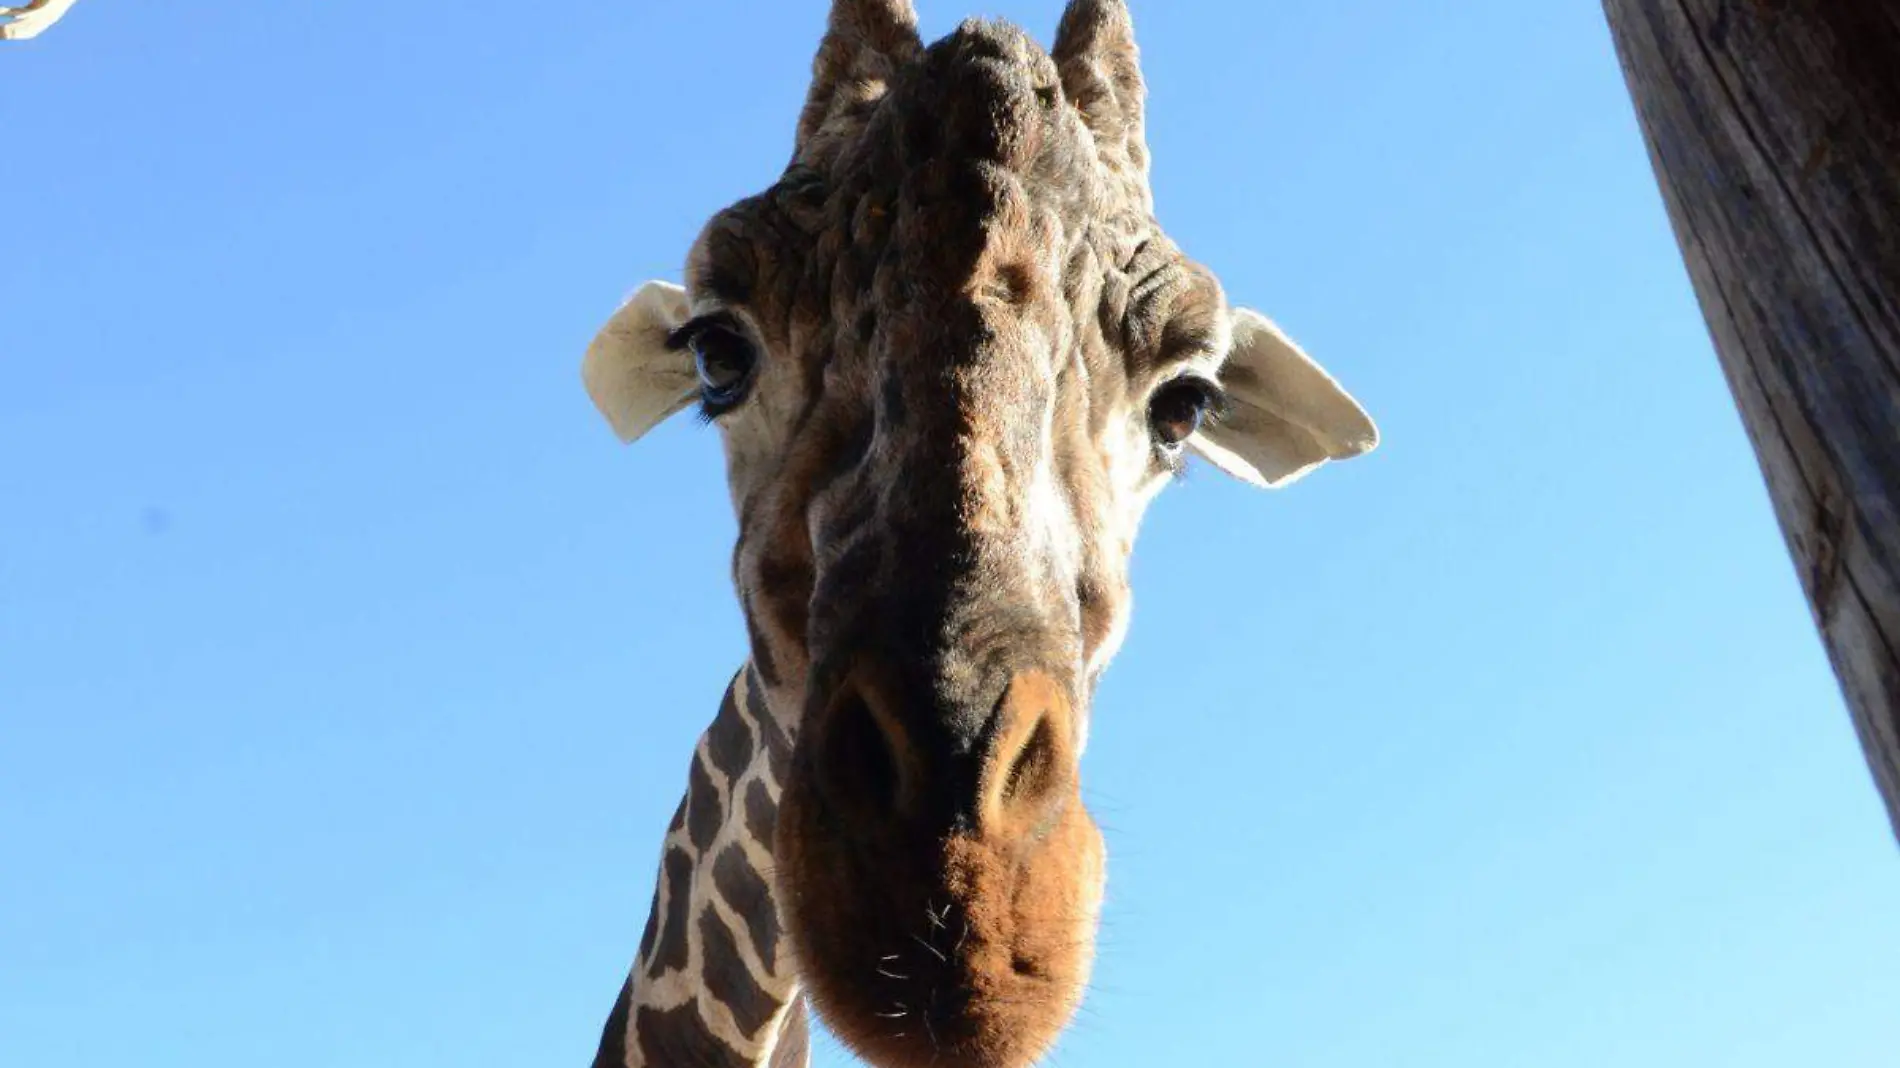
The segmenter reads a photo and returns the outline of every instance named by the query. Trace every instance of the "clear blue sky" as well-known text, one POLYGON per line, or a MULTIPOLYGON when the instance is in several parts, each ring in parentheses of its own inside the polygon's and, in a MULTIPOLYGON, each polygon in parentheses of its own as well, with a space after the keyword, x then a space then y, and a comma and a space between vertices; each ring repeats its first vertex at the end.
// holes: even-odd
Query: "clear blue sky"
MULTIPOLYGON (((671 276, 705 215, 771 181, 784 161, 824 7, 820 1, 524 4, 83 1, 53 32, 0 50, 3 121, 0 327, 0 1065, 397 1068, 585 1064, 635 945, 688 755, 744 645, 724 566, 732 531, 714 433, 685 419, 623 450, 588 406, 576 370, 591 331, 637 281, 671 276)), ((1596 4, 1515 0, 1142 3, 1159 213, 1183 247, 1297 335, 1380 419, 1382 450, 1275 495, 1246 491, 1206 468, 1157 503, 1136 554, 1136 623, 1100 695, 1085 776, 1112 850, 1099 982, 1057 1065, 1296 1065, 1302 1068, 1892 1065, 1900 1022, 1900 865, 1679 262, 1596 4)), ((1047 39, 1060 0, 989 2, 1047 39)), ((930 37, 972 12, 961 0, 925 0, 930 37)))

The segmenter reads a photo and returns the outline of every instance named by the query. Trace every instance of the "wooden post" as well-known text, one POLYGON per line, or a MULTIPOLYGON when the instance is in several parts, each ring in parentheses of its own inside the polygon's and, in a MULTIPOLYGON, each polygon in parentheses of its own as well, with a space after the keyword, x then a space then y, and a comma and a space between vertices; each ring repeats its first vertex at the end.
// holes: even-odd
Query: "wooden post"
POLYGON ((1609 24, 1678 243, 1812 610, 1896 833, 1900 833, 1900 4, 1890 0, 1603 0, 1609 24))

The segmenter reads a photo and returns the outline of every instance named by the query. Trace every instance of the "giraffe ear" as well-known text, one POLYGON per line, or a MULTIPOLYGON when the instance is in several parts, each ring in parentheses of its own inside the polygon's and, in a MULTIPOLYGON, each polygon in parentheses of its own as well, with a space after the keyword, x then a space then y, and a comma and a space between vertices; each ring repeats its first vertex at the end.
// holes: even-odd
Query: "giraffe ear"
POLYGON ((1249 308, 1232 312, 1233 344, 1219 377, 1229 402, 1227 413, 1189 440, 1192 448, 1219 469, 1250 484, 1266 488, 1283 488, 1327 461, 1347 459, 1372 451, 1380 438, 1374 422, 1357 401, 1270 320, 1249 308))
POLYGON ((589 345, 582 364, 582 379, 590 398, 623 442, 632 442, 668 417, 690 405, 697 392, 697 379, 691 353, 668 345, 668 336, 689 318, 689 306, 685 290, 671 283, 652 281, 643 285, 615 312, 589 345))

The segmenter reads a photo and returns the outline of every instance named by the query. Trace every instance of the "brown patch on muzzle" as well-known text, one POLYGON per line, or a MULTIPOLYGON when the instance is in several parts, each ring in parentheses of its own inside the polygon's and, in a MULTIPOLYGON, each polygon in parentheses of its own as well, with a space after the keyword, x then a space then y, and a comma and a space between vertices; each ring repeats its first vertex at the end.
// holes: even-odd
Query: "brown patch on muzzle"
POLYGON ((826 764, 804 751, 821 749, 827 723, 810 724, 785 783, 776 842, 780 896, 800 965, 815 1005, 843 1042, 881 1068, 1021 1068, 1045 1052, 1072 1016, 1088 982, 1103 875, 1102 838, 1079 799, 1074 712, 1057 685, 1037 672, 1013 680, 982 743, 963 755, 891 739, 891 751, 904 754, 903 779, 941 803, 905 804, 884 815, 832 804, 815 773, 826 764), (946 790, 974 791, 968 798, 943 797, 946 790))

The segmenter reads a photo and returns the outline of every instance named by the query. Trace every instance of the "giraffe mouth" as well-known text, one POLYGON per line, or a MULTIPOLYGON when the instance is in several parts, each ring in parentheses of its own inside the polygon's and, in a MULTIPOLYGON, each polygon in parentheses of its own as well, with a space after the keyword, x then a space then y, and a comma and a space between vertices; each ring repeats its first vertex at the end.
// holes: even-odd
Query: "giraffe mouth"
POLYGON ((918 830, 897 821, 878 826, 844 825, 795 760, 782 800, 776 845, 780 896, 791 941, 815 1009, 844 1043, 879 1068, 1026 1068, 1047 1052, 1072 1017, 1089 980, 1102 881, 1102 837, 1074 792, 1032 834, 991 826, 918 830))

